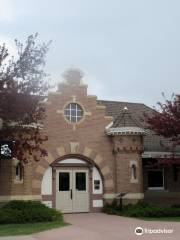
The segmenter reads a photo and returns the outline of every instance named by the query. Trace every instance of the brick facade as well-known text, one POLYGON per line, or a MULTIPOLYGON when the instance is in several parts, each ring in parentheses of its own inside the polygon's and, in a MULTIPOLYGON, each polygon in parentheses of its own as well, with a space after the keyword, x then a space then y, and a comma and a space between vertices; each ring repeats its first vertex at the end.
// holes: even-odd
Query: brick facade
MULTIPOLYGON (((91 203, 90 211, 99 211, 99 208, 93 207, 91 201, 101 199, 105 201, 111 201, 120 193, 126 193, 126 202, 134 202, 143 199, 147 181, 146 176, 146 171, 142 172, 143 133, 125 133, 110 135, 106 133, 107 126, 111 125, 114 118, 108 114, 104 105, 97 104, 97 96, 87 95, 87 85, 82 84, 79 77, 75 76, 75 82, 71 79, 67 79, 66 83, 61 83, 57 92, 50 93, 46 102, 44 103, 46 108, 46 117, 42 132, 48 136, 48 140, 44 146, 48 152, 48 156, 38 162, 33 162, 24 166, 23 181, 19 182, 15 180, 15 170, 16 164, 11 160, 1 160, 0 165, 0 179, 1 191, 0 202, 6 201, 12 199, 37 199, 47 201, 52 201, 52 206, 55 207, 54 197, 55 185, 56 184, 55 173, 58 161, 72 157, 79 159, 84 159, 89 165, 90 170, 94 165, 99 171, 102 177, 103 185, 103 193, 98 195, 92 194, 92 190, 90 195, 91 203), (83 108, 83 118, 76 124, 69 123, 64 114, 64 109, 70 103, 77 103, 83 108), (41 196, 41 192, 42 180, 45 173, 50 165, 52 168, 52 195, 47 195, 41 196), (132 166, 136 167, 136 179, 132 178, 132 166)), ((172 188, 172 192, 179 192, 179 183, 170 183, 171 180, 167 182, 168 189, 172 188)), ((167 171, 168 179, 173 179, 171 173, 167 171)), ((92 174, 90 174, 90 190, 92 187, 92 174)))

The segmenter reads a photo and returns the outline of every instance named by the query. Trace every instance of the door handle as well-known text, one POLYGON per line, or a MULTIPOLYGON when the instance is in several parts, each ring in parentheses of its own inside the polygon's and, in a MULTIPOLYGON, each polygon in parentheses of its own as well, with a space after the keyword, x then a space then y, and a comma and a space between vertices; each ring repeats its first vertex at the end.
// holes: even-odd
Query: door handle
POLYGON ((70 196, 72 200, 73 195, 72 194, 72 188, 71 191, 70 196))

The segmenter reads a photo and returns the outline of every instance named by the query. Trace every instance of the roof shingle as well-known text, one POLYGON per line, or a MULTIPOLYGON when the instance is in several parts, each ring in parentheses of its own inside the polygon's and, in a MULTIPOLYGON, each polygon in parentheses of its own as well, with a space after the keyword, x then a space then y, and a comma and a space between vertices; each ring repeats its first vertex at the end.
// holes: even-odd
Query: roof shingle
MULTIPOLYGON (((144 120, 144 114, 151 115, 153 114, 154 110, 144 104, 140 103, 120 102, 116 101, 98 100, 97 99, 97 104, 106 106, 106 115, 108 116, 112 116, 114 119, 112 128, 113 127, 128 127, 137 126, 146 129, 147 133, 147 134, 144 138, 144 149, 145 151, 156 152, 168 152, 169 150, 167 146, 170 144, 169 140, 157 135, 152 131, 149 130, 147 125, 145 121, 144 120), (128 108, 128 112, 124 113, 123 109, 128 108)), ((180 152, 180 148, 178 146, 177 151, 180 152)))

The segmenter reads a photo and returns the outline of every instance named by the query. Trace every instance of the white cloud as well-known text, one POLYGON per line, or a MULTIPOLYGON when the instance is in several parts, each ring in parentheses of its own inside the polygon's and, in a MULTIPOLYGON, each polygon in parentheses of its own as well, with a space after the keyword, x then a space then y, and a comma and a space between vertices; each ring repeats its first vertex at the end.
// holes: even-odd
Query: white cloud
POLYGON ((12 2, 11 0, 0 0, 0 22, 8 21, 12 21, 13 17, 12 2))

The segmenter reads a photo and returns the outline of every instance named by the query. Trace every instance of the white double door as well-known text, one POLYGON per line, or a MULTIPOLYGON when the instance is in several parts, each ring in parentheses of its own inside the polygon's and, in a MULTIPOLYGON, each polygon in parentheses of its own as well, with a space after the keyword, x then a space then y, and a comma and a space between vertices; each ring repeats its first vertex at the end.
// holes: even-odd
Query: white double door
POLYGON ((64 213, 86 212, 90 211, 89 210, 89 173, 88 169, 66 169, 62 170, 56 170, 56 208, 60 210, 64 213))

